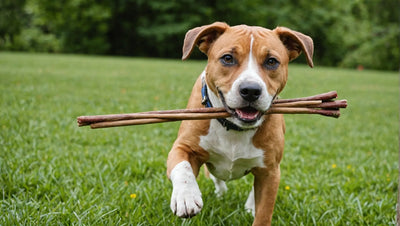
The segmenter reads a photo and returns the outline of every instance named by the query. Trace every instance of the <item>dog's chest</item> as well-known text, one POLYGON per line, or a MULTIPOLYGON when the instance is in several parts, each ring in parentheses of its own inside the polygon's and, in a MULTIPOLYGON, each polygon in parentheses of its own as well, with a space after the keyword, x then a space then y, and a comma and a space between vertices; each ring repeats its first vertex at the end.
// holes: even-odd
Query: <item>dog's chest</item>
POLYGON ((264 154, 263 150, 255 148, 251 140, 256 131, 244 131, 240 132, 232 131, 228 131, 215 120, 211 120, 209 132, 206 136, 202 136, 200 140, 200 146, 205 150, 209 152, 209 158, 207 165, 210 172, 216 177, 225 181, 239 178, 247 174, 253 167, 263 167, 264 165, 263 160, 264 154))

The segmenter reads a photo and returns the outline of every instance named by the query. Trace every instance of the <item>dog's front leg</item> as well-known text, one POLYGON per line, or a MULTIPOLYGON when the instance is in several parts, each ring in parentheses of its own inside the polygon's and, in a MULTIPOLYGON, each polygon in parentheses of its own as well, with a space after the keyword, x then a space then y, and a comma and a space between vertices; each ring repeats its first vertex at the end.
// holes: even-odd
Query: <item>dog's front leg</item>
POLYGON ((275 202, 280 180, 280 170, 279 164, 272 169, 262 168, 255 169, 253 173, 255 176, 254 186, 255 204, 255 217, 253 225, 271 225, 272 216, 275 202))
POLYGON ((203 205, 203 203, 200 190, 195 177, 193 173, 192 167, 188 161, 182 161, 173 168, 170 175, 170 179, 172 183, 173 187, 173 193, 172 191, 171 201, 170 205, 171 209, 177 216, 186 218, 191 217, 197 215, 200 211, 203 205))
POLYGON ((168 174, 173 186, 173 190, 171 198, 170 208, 177 216, 185 218, 194 216, 198 214, 201 210, 203 206, 202 196, 198 185, 196 179, 196 175, 198 174, 199 166, 192 161, 191 165, 188 155, 172 150, 169 155, 167 164, 168 166, 168 174))

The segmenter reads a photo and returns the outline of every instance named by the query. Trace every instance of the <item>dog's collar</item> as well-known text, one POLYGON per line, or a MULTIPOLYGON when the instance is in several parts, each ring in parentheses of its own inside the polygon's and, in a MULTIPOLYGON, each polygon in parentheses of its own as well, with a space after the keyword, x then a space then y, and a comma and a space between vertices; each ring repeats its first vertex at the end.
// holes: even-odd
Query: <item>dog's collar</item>
MULTIPOLYGON (((202 83, 202 87, 201 91, 202 97, 202 103, 206 108, 210 108, 213 107, 213 106, 209 98, 207 89, 207 85, 204 78, 203 77, 202 83)), ((224 127, 225 127, 227 131, 231 130, 240 131, 244 131, 244 129, 240 127, 228 120, 224 118, 217 118, 218 122, 224 127)))

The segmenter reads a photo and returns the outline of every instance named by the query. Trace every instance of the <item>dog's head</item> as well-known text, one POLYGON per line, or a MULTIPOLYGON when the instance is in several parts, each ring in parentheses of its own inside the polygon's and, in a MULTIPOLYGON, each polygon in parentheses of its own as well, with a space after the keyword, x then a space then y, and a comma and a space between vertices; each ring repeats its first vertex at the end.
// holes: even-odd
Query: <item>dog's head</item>
POLYGON ((286 84, 288 73, 288 63, 299 56, 304 51, 309 66, 313 67, 312 57, 313 53, 313 42, 311 38, 301 33, 282 27, 271 30, 259 27, 253 27, 242 25, 231 27, 225 23, 217 22, 212 24, 195 28, 187 32, 184 42, 183 51, 183 61, 188 58, 196 45, 208 56, 208 64, 205 70, 205 77, 209 92, 210 99, 214 107, 225 107, 233 116, 230 121, 242 128, 254 128, 262 124, 263 113, 269 109, 275 96, 279 94, 286 84))

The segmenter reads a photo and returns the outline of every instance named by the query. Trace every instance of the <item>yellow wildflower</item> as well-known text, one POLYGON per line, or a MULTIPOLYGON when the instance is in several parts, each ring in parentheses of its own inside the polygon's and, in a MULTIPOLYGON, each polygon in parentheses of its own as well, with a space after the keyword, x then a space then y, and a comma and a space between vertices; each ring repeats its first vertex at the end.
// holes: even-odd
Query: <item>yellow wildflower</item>
POLYGON ((285 190, 290 190, 290 186, 285 186, 285 190))
POLYGON ((130 194, 130 198, 134 199, 138 196, 137 195, 133 193, 134 194, 130 194))
POLYGON ((332 164, 332 168, 334 169, 338 166, 336 164, 332 164))

